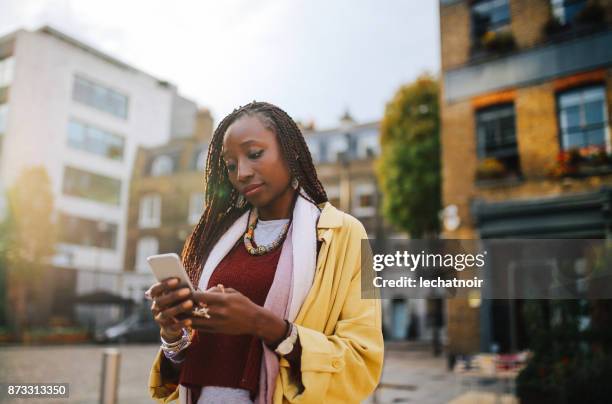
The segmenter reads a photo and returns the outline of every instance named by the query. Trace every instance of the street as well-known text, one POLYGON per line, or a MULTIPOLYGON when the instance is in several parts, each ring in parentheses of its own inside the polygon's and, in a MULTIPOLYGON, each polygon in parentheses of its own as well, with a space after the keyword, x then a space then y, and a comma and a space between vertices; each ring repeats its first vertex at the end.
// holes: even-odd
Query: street
MULTIPOLYGON (((84 404, 98 404, 103 352, 105 348, 114 347, 119 348, 121 355, 120 380, 118 398, 119 403, 139 404, 152 402, 148 395, 147 385, 150 366, 158 346, 153 344, 141 345, 114 345, 110 346, 92 345, 23 347, 17 346, 3 347, 0 351, 0 382, 20 383, 35 382, 70 382, 70 399, 65 402, 84 404)), ((424 347, 399 346, 387 349, 381 387, 376 394, 376 401, 372 396, 366 403, 399 403, 406 402, 424 404, 445 403, 466 392, 458 377, 446 371, 446 361, 444 357, 434 358, 424 347)), ((59 403, 62 399, 48 400, 38 399, 35 403, 59 403)), ((33 401, 24 399, 13 399, 9 403, 24 403, 33 401)))

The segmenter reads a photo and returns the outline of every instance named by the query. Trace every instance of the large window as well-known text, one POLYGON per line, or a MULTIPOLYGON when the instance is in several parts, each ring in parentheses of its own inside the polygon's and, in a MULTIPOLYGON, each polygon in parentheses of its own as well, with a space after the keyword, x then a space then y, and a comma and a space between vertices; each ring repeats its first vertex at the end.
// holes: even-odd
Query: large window
POLYGON ((344 135, 334 135, 327 143, 327 155, 326 162, 335 162, 340 161, 343 153, 347 153, 349 150, 349 145, 347 139, 344 135))
POLYGON ((553 14, 557 19, 560 23, 564 25, 573 23, 577 15, 583 10, 587 3, 587 0, 551 0, 551 3, 553 14))
POLYGON ((110 88, 93 82, 80 76, 75 76, 73 90, 73 99, 77 101, 124 119, 127 118, 128 101, 128 97, 110 88))
POLYGON ((317 141, 313 139, 308 139, 307 141, 306 139, 307 146, 309 150, 312 157, 312 159, 315 164, 319 162, 320 160, 321 153, 320 152, 320 143, 317 141))
POLYGON ((519 172, 519 163, 516 138, 515 125, 515 112, 513 104, 505 104, 484 109, 477 111, 476 115, 477 133, 478 155, 479 159, 492 158, 497 160, 504 166, 507 171, 517 173, 519 172))
POLYGON ((146 228, 159 227, 161 223, 161 196, 157 194, 144 195, 140 200, 139 211, 139 226, 142 228, 146 228))
POLYGON ((71 147, 82 150, 101 156, 120 161, 123 157, 124 147, 124 140, 122 137, 92 126, 84 124, 74 120, 70 120, 68 127, 68 143, 71 147))
POLYGON ((118 205, 120 200, 121 181, 117 179, 112 178, 71 167, 65 167, 63 182, 63 193, 67 195, 79 197, 105 203, 118 205))
POLYGON ((147 257, 158 254, 159 250, 158 241, 155 237, 144 237, 138 240, 136 250, 136 254, 135 269, 139 272, 144 272, 148 271, 147 257))
POLYGON ((116 245, 117 225, 104 221, 99 221, 77 217, 65 214, 60 214, 59 219, 60 241, 65 243, 102 248, 115 249, 116 245))
POLYGON ((558 95, 559 122, 561 134, 561 143, 564 150, 594 145, 608 146, 607 133, 607 113, 605 87, 602 85, 581 88, 564 92, 558 95))
POLYGON ((166 155, 160 155, 154 157, 151 162, 150 171, 150 176, 159 176, 168 175, 173 173, 175 166, 175 162, 172 156, 166 155))
POLYGON ((12 81, 14 74, 14 57, 8 57, 0 60, 0 88, 4 87, 9 86, 12 81))
POLYGON ((358 138, 357 143, 357 154, 359 158, 370 158, 378 155, 380 150, 379 139, 378 132, 373 132, 366 135, 362 135, 358 138))
POLYGON ((365 183, 363 184, 358 184, 354 187, 353 196, 353 214, 358 217, 370 217, 375 215, 376 211, 375 203, 376 191, 374 184, 370 183, 365 183))
POLYGON ((509 0, 482 0, 473 2, 471 7, 472 25, 472 31, 474 38, 479 39, 486 33, 492 31, 496 31, 506 26, 510 23, 510 15, 509 0))

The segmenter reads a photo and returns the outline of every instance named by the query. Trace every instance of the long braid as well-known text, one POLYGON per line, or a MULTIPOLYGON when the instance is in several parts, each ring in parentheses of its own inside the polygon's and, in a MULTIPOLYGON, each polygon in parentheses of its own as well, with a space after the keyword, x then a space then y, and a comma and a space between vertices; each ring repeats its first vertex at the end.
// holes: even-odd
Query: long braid
POLYGON ((302 195, 316 205, 327 201, 327 195, 317 175, 312 158, 301 131, 291 117, 283 110, 269 103, 256 101, 236 109, 222 120, 214 132, 208 152, 205 174, 206 183, 205 192, 205 209, 198 223, 185 243, 182 253, 183 264, 193 284, 197 288, 204 264, 215 244, 230 226, 247 210, 251 208, 249 202, 242 208, 236 208, 236 202, 239 195, 230 183, 225 165, 221 155, 223 138, 230 125, 243 116, 257 116, 266 128, 277 135, 281 151, 289 167, 292 176, 296 178, 308 196, 302 195))

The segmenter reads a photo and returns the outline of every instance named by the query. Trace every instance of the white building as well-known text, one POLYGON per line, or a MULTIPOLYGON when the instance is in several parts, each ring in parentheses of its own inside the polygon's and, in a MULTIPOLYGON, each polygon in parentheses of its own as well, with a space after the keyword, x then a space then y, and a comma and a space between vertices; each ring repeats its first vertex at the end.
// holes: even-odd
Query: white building
POLYGON ((195 103, 178 95, 176 87, 136 69, 49 27, 33 31, 20 30, 0 38, 0 183, 6 188, 13 183, 23 169, 30 166, 44 166, 51 178, 57 221, 62 229, 54 264, 58 269, 76 270, 76 295, 103 288, 115 292, 122 290, 120 274, 123 270, 130 177, 136 150, 139 145, 152 146, 167 142, 170 137, 189 135, 193 132, 197 107, 195 103))

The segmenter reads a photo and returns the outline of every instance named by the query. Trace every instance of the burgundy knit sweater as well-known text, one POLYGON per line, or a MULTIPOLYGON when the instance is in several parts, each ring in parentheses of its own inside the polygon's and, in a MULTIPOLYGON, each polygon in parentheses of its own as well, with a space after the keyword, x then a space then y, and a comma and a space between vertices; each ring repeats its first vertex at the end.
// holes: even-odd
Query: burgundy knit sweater
MULTIPOLYGON (((180 383, 189 388, 196 403, 203 386, 214 386, 247 389, 252 399, 256 397, 258 388, 260 367, 263 353, 260 339, 251 335, 236 335, 201 333, 196 331, 192 344, 187 348, 186 357, 181 370, 180 383)), ((281 250, 280 246, 268 253, 260 256, 249 255, 241 239, 219 264, 213 273, 208 283, 208 289, 220 283, 226 287, 235 289, 258 305, 263 306, 273 281, 281 250)))

